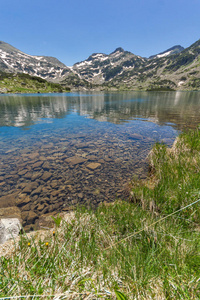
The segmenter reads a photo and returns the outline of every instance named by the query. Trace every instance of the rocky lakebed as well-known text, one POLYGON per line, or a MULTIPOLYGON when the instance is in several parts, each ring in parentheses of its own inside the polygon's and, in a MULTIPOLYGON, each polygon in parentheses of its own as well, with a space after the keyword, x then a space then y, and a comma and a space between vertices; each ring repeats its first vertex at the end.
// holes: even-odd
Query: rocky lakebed
POLYGON ((148 170, 147 155, 156 141, 172 145, 179 131, 199 121, 199 93, 179 93, 122 92, 120 93, 80 93, 29 95, 2 95, 0 101, 0 218, 18 218, 26 231, 49 227, 53 221, 51 217, 59 213, 65 213, 72 210, 80 205, 95 208, 102 202, 114 202, 117 198, 128 199, 129 183, 134 177, 145 178, 148 170))
POLYGON ((57 136, 30 139, 27 146, 27 141, 24 137, 18 140, 18 146, 10 139, 10 150, 2 149, 0 161, 1 166, 0 173, 0 217, 16 217, 20 219, 25 230, 31 230, 49 226, 49 222, 53 220, 49 217, 60 212, 70 211, 76 206, 80 204, 87 206, 95 207, 102 202, 109 202, 113 201, 117 198, 127 198, 128 183, 135 174, 143 178, 147 169, 146 158, 152 139, 144 139, 142 135, 127 132, 119 136, 117 132, 111 138, 107 133, 99 138, 93 134, 82 135, 84 134, 67 135, 67 137, 57 136))

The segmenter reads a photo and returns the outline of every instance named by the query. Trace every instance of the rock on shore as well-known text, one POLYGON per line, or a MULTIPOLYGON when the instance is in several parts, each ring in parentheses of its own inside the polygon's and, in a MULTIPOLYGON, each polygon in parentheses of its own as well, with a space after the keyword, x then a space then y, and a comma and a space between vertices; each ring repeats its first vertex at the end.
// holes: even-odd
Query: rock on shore
POLYGON ((6 241, 10 239, 15 238, 17 237, 21 229, 21 224, 19 220, 20 219, 14 218, 8 218, 6 219, 1 219, 0 222, 0 244, 2 244, 6 242, 6 241))

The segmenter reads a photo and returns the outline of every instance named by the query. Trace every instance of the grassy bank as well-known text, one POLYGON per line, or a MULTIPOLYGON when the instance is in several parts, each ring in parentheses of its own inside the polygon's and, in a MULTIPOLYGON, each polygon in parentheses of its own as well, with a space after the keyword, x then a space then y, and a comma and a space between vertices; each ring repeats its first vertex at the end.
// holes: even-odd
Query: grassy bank
POLYGON ((61 86, 60 84, 49 82, 39 77, 33 76, 31 76, 27 74, 14 74, 4 73, 0 72, 0 92, 5 93, 50 93, 54 92, 58 93, 63 92, 68 92, 70 89, 66 86, 61 86))
POLYGON ((119 200, 112 204, 103 204, 95 211, 82 208, 78 209, 66 220, 55 219, 55 231, 51 230, 44 233, 36 232, 34 236, 22 235, 15 244, 14 250, 11 254, 1 258, 0 297, 26 295, 26 299, 40 299, 43 294, 44 299, 155 299, 200 299, 200 293, 200 234, 199 202, 185 209, 183 208, 189 204, 198 200, 200 181, 199 168, 200 132, 196 130, 180 136, 177 142, 171 150, 167 149, 164 145, 156 145, 149 156, 151 168, 150 177, 144 181, 133 181, 131 197, 127 202, 119 200))
MULTIPOLYGON (((169 214, 200 198, 200 130, 196 129, 181 134, 177 139, 171 149, 169 149, 163 144, 156 144, 149 155, 150 167, 150 175, 147 181, 134 183, 133 196, 134 200, 140 199, 138 200, 142 201, 144 209, 154 206, 153 209, 163 214, 169 214)), ((194 224, 199 225, 200 219, 200 210, 195 206, 191 206, 181 212, 180 217, 188 224, 194 224)))

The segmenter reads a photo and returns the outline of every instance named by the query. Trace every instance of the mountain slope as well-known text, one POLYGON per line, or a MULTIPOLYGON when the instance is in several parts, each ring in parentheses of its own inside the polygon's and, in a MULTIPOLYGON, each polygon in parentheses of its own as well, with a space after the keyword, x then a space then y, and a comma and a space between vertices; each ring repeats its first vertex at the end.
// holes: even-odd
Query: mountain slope
POLYGON ((180 53, 167 56, 149 59, 144 66, 140 66, 140 67, 133 70, 122 72, 124 73, 112 79, 109 83, 105 84, 109 87, 114 86, 117 88, 140 89, 149 90, 160 90, 164 89, 168 90, 172 89, 176 90, 181 89, 181 90, 190 89, 200 89, 200 40, 195 43, 189 47, 180 52, 180 53))
POLYGON ((177 46, 174 46, 170 48, 165 51, 155 55, 149 57, 149 59, 158 58, 164 57, 175 54, 179 53, 185 49, 181 46, 179 45, 175 45, 177 46))
POLYGON ((0 41, 0 70, 4 72, 15 73, 24 73, 28 74, 32 76, 37 76, 47 80, 52 81, 58 82, 71 73, 71 70, 62 63, 57 59, 52 57, 44 56, 34 56, 26 54, 10 45, 4 42, 0 41))
POLYGON ((121 48, 117 48, 115 51, 108 55, 101 53, 95 53, 90 56, 87 60, 75 64, 72 69, 75 74, 78 74, 79 78, 86 80, 94 84, 102 84, 107 81, 111 80, 114 77, 121 74, 128 69, 133 69, 136 67, 145 65, 146 59, 135 55, 130 52, 125 51, 121 48))
POLYGON ((189 47, 185 49, 180 46, 175 46, 149 58, 143 58, 121 48, 118 48, 108 55, 103 53, 95 53, 90 56, 84 61, 75 64, 71 67, 68 67, 54 57, 42 56, 33 56, 26 54, 6 43, 0 41, 0 71, 15 73, 25 73, 33 76, 37 76, 49 81, 57 82, 64 86, 77 89, 100 89, 105 90, 113 89, 150 90, 180 90, 200 89, 200 39, 189 47))

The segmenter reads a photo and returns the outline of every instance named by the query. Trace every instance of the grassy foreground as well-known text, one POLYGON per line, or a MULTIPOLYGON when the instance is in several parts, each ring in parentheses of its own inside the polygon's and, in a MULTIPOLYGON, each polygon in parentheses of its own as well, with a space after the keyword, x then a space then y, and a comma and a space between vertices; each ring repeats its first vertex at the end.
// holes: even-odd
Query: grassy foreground
POLYGON ((171 150, 167 149, 164 145, 155 145, 149 157, 151 165, 151 176, 144 182, 133 181, 132 196, 129 202, 117 201, 112 204, 103 204, 96 211, 80 208, 75 211, 67 221, 59 219, 59 215, 55 221, 55 231, 51 230, 42 235, 38 231, 32 238, 23 234, 15 245, 15 250, 11 255, 1 258, 0 265, 0 297, 24 296, 28 299, 80 299, 200 299, 200 227, 199 202, 185 209, 182 208, 199 199, 200 183, 199 162, 200 140, 200 131, 196 130, 180 136, 177 142, 171 150))

